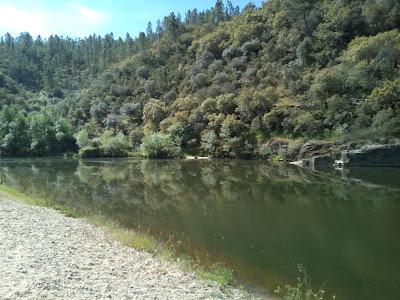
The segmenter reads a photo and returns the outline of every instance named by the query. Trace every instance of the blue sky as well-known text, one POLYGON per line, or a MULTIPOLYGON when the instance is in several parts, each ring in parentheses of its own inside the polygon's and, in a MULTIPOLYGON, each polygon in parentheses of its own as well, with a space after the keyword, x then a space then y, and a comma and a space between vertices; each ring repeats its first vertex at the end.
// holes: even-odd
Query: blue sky
MULTIPOLYGON (((52 34, 75 37, 83 37, 93 33, 104 35, 111 32, 116 36, 124 36, 128 32, 135 37, 140 31, 145 31, 146 25, 149 20, 155 23, 158 18, 162 19, 172 11, 179 12, 183 15, 189 9, 197 8, 201 10, 214 6, 215 0, 150 0, 146 1, 126 0, 24 0, 0 0, 0 36, 8 32, 15 36, 21 32, 28 31, 34 36, 40 35, 46 37, 52 34)), ((250 0, 231 0, 233 4, 242 7, 247 4, 250 0)), ((252 0, 256 5, 260 5, 263 0, 252 0)))

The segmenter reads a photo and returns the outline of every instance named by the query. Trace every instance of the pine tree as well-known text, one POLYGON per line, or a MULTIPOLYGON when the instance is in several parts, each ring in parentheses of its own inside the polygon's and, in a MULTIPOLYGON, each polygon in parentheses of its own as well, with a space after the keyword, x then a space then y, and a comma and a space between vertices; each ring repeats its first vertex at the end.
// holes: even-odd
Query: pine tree
POLYGON ((153 26, 151 22, 150 21, 147 23, 146 34, 148 38, 152 38, 154 34, 153 30, 153 26))

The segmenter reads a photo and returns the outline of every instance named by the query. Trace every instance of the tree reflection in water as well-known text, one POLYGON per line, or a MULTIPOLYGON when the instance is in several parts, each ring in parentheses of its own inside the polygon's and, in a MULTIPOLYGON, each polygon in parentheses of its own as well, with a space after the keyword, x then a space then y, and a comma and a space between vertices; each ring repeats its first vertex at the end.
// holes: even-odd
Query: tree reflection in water
POLYGON ((270 288, 278 284, 295 281, 298 262, 303 264, 317 286, 326 281, 329 290, 344 299, 395 299, 399 294, 400 262, 397 258, 400 248, 397 232, 400 227, 400 216, 399 169, 355 169, 343 172, 327 170, 315 171, 293 167, 278 166, 258 161, 200 161, 106 160, 81 161, 58 159, 3 161, 0 165, 0 174, 2 182, 26 193, 45 198, 54 203, 77 209, 85 214, 99 214, 118 222, 128 228, 142 228, 162 240, 175 241, 174 246, 177 250, 193 257, 205 265, 221 261, 233 268, 238 276, 248 282, 270 288))

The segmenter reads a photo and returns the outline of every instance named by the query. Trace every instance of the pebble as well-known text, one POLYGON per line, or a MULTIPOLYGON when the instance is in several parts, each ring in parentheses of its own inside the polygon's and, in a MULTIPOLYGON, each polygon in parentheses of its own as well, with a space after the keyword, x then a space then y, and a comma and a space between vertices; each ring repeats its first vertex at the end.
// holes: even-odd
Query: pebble
POLYGON ((136 250, 111 240, 102 230, 91 225, 80 219, 69 218, 54 210, 26 205, 13 199, 0 195, 0 299, 9 300, 14 299, 117 299, 250 299, 256 297, 234 287, 221 289, 216 283, 203 281, 192 273, 182 271, 179 266, 145 252, 136 250))

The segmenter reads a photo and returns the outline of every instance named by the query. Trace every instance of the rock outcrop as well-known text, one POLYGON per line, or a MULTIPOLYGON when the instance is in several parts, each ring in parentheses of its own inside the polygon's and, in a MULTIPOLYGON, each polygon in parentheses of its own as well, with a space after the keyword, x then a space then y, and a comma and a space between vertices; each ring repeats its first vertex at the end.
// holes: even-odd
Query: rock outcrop
POLYGON ((309 166, 313 168, 320 166, 331 166, 334 164, 334 160, 331 155, 319 155, 321 156, 316 156, 311 158, 309 161, 309 166))
POLYGON ((338 146, 336 143, 332 142, 307 142, 302 146, 298 156, 298 159, 307 159, 312 158, 318 156, 331 155, 337 149, 334 149, 338 146))
POLYGON ((367 146, 358 150, 344 151, 342 153, 342 159, 344 166, 369 166, 396 167, 400 167, 400 144, 396 144, 392 145, 373 145, 367 146))

